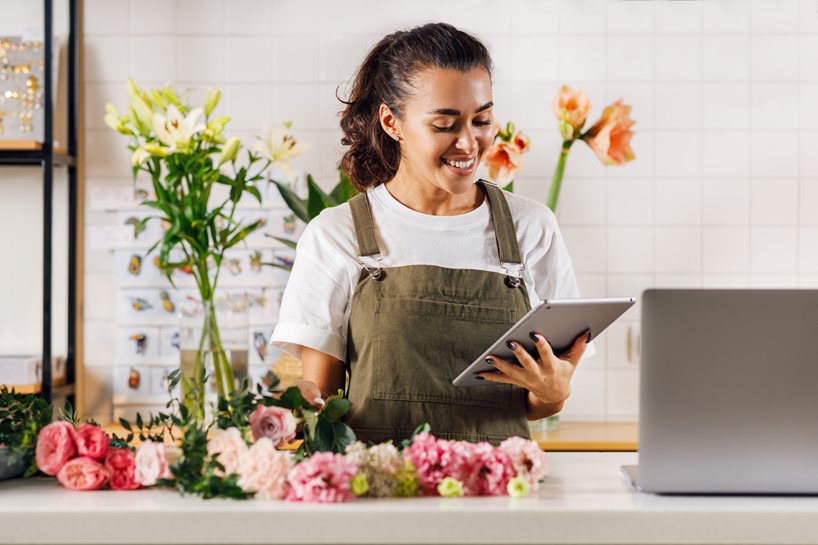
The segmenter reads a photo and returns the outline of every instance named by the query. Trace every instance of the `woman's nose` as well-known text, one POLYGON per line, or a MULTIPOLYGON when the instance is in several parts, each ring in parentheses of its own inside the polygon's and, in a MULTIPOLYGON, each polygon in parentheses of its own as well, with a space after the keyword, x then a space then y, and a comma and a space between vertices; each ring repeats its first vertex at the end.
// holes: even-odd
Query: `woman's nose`
POLYGON ((460 149, 469 154, 476 152, 478 143, 476 136, 473 132, 471 127, 466 126, 459 132, 457 143, 457 148, 460 149))

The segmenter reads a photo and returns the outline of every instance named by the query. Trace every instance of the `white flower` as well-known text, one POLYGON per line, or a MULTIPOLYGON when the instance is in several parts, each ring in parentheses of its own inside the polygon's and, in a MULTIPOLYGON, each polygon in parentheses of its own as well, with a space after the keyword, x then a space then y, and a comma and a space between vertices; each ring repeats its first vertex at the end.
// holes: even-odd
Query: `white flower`
POLYGON ((309 149, 309 144, 297 142, 294 137, 289 131, 290 124, 286 123, 276 125, 271 128, 265 127, 262 137, 255 142, 254 149, 260 156, 265 158, 277 165, 280 170, 287 176, 291 176, 292 170, 285 160, 299 155, 309 149))
POLYGON ((157 113, 153 113, 153 127, 157 137, 161 142, 167 146, 183 151, 188 149, 192 137, 205 129, 205 124, 197 122, 204 111, 200 108, 193 109, 185 118, 174 104, 170 104, 167 109, 167 117, 157 113))
POLYGON ((149 152, 143 148, 138 148, 133 152, 132 157, 132 165, 135 166, 140 165, 147 159, 152 155, 149 152))

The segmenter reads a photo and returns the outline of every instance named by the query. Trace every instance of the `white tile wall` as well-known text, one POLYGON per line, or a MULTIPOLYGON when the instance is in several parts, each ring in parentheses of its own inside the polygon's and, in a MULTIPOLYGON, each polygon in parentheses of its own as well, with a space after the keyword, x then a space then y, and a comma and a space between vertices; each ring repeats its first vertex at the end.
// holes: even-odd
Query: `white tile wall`
MULTIPOLYGON (((125 106, 125 79, 133 74, 143 84, 158 85, 168 81, 193 89, 192 100, 201 100, 208 85, 224 90, 223 112, 234 118, 229 127, 244 138, 258 133, 262 124, 292 119, 296 133, 313 146, 298 162, 327 187, 335 180, 334 166, 340 155, 335 88, 349 77, 369 47, 387 31, 441 19, 477 33, 495 54, 496 72, 495 99, 501 122, 510 119, 533 137, 517 186, 520 194, 544 201, 560 144, 549 104, 561 83, 583 88, 592 99, 591 123, 608 103, 622 96, 634 108, 636 161, 623 167, 604 167, 582 142, 571 149, 558 214, 583 292, 591 296, 635 294, 649 286, 818 286, 818 46, 818 0, 728 0, 629 2, 617 0, 513 0, 500 4, 486 0, 424 0, 384 4, 372 0, 89 0, 85 1, 85 100, 86 188, 130 183, 128 149, 101 122, 107 100, 125 106)), ((89 227, 114 224, 115 215, 89 209, 86 219, 86 259, 85 344, 88 381, 86 410, 102 421, 110 412, 114 303, 111 293, 113 261, 109 252, 90 247, 89 227)), ((624 359, 624 336, 639 314, 634 310, 599 341, 598 354, 577 373, 565 419, 635 419, 638 407, 638 367, 624 359)))

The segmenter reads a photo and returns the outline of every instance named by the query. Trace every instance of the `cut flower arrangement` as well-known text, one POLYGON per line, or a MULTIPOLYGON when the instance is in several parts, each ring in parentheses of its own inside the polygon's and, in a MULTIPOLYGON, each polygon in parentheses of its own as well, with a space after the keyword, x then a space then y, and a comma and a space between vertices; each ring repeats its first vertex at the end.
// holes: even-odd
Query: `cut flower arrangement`
MULTIPOLYGON (((276 397, 271 393, 275 385, 250 393, 246 380, 229 398, 220 398, 209 426, 193 416, 177 398, 167 404, 169 412, 151 416, 147 422, 138 414, 135 423, 120 420, 127 432, 127 437, 109 436, 98 424, 77 418, 68 408, 63 419, 49 424, 40 430, 35 449, 35 466, 70 490, 97 490, 108 487, 118 490, 135 490, 153 487, 176 488, 180 493, 211 497, 328 503, 346 502, 359 497, 466 496, 505 495, 520 499, 535 491, 547 472, 547 457, 535 442, 514 436, 498 445, 437 439, 426 424, 419 426, 411 437, 398 445, 390 443, 368 445, 356 440, 353 431, 340 420, 351 406, 341 391, 328 399, 321 410, 309 405, 295 386, 276 397)), ((178 370, 171 378, 171 390, 179 378, 178 370)))

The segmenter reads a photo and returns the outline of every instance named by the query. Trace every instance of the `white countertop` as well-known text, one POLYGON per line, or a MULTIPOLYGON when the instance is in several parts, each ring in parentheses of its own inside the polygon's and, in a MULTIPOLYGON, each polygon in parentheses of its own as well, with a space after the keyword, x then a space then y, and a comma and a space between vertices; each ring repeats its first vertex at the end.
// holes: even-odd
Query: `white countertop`
POLYGON ((507 498, 420 498, 358 501, 337 506, 281 502, 207 500, 181 497, 173 490, 71 492, 59 487, 54 480, 17 480, 0 482, 0 543, 322 543, 776 543, 818 543, 818 497, 701 497, 659 496, 631 492, 619 466, 637 462, 637 453, 559 453, 549 453, 550 474, 536 497, 519 500, 507 498))

